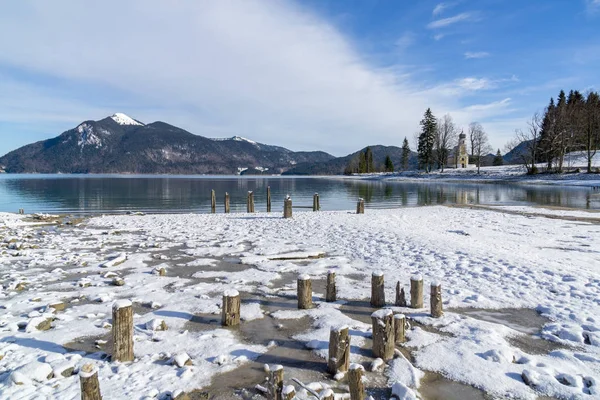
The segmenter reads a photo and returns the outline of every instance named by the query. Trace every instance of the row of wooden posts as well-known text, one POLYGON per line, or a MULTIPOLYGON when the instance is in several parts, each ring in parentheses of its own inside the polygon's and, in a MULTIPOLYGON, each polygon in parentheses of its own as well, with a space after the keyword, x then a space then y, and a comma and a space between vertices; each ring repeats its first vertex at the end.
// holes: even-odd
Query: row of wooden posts
MULTIPOLYGON (((390 308, 380 308, 386 305, 383 273, 374 272, 371 278, 371 306, 380 309, 371 314, 374 356, 387 361, 394 357, 395 344, 405 342, 406 318, 403 314, 394 314, 390 308)), ((348 372, 351 400, 365 400, 364 389, 361 378, 365 370, 359 365, 350 365, 350 342, 349 327, 331 327, 329 343, 329 353, 327 365, 328 372, 335 375, 341 372, 348 372)), ((127 300, 119 300, 112 306, 112 326, 113 348, 112 361, 129 362, 134 360, 133 321, 133 304, 127 300)), ((223 295, 221 325, 228 327, 240 325, 241 296, 237 290, 228 290, 223 295)), ((85 365, 81 370, 80 376, 82 400, 101 400, 100 389, 98 382, 97 371, 93 365, 85 365)), ((312 281, 308 275, 300 275, 297 280, 297 309, 309 309, 313 307, 312 298, 312 281)), ((283 369, 275 368, 270 373, 268 395, 269 400, 293 399, 283 393, 283 369)), ((413 276, 410 280, 410 308, 423 308, 423 280, 421 276, 413 276)), ((432 317, 441 317, 443 313, 441 291, 441 283, 431 283, 430 310, 432 317)), ((327 275, 326 294, 326 302, 337 302, 336 273, 330 270, 327 275)), ((407 307, 404 289, 397 281, 395 306, 407 307)))

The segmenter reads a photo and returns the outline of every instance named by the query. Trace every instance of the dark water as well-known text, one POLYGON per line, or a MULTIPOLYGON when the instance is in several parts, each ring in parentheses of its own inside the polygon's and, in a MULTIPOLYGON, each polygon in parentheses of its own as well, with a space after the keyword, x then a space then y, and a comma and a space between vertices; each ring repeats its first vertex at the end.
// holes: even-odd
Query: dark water
POLYGON ((210 212, 210 190, 215 189, 217 196, 217 212, 223 212, 223 198, 225 191, 231 194, 231 212, 245 212, 247 192, 254 191, 256 212, 266 211, 266 187, 271 186, 273 212, 282 211, 285 194, 291 194, 295 206, 312 206, 312 195, 318 191, 322 210, 355 210, 358 197, 365 198, 366 208, 390 208, 439 204, 530 205, 544 205, 588 209, 600 209, 600 192, 589 188, 565 187, 538 185, 446 183, 434 182, 384 182, 302 177, 177 176, 59 175, 6 175, 0 175, 0 211, 15 212, 22 208, 28 213, 42 212, 51 213, 92 213, 133 211, 156 212, 210 212))

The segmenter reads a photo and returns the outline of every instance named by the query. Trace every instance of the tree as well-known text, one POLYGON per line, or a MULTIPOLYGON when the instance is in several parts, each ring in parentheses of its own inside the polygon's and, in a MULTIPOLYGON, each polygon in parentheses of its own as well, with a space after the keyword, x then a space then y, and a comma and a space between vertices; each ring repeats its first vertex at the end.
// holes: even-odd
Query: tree
POLYGON ((538 148, 537 152, 538 160, 546 162, 548 172, 552 169, 553 162, 557 155, 557 142, 558 138, 556 126, 556 121, 557 109, 554 103, 554 99, 552 97, 549 104, 545 109, 540 130, 540 135, 538 148))
POLYGON ((492 151, 492 149, 489 143, 487 135, 480 123, 475 122, 470 124, 470 132, 471 136, 470 139, 473 147, 472 148, 473 155, 476 159, 478 174, 480 174, 481 160, 484 155, 492 151))
POLYGON ((435 154, 438 167, 443 173, 445 165, 448 163, 448 158, 451 150, 455 144, 457 136, 457 129, 450 115, 447 114, 437 121, 437 126, 435 138, 435 154))
POLYGON ((493 165, 496 166, 502 166, 504 163, 500 149, 498 149, 493 161, 493 165))
POLYGON ((430 108, 425 111, 424 117, 420 122, 421 128, 421 132, 418 139, 418 154, 420 167, 425 169, 428 174, 431 170, 434 160, 434 152, 433 152, 437 127, 437 122, 430 108))
POLYGON ((358 173, 363 173, 367 172, 367 164, 365 156, 365 153, 361 152, 360 153, 359 158, 358 169, 358 173))
POLYGON ((520 157, 527 170, 528 175, 537 173, 536 160, 537 162, 537 152, 540 140, 540 132, 542 124, 542 117, 536 112, 528 122, 526 132, 518 128, 515 132, 515 136, 514 147, 518 146, 522 144, 525 148, 520 153, 520 157))
POLYGON ((471 146, 471 161, 478 165, 479 161, 476 152, 476 140, 477 142, 476 136, 479 134, 476 132, 480 132, 484 131, 482 125, 478 122, 471 122, 469 125, 469 139, 471 146))
POLYGON ((386 155, 385 161, 384 164, 385 172, 394 172, 394 166, 392 161, 389 155, 386 155))
POLYGON ((592 161, 600 144, 600 95, 596 92, 589 92, 587 96, 583 117, 583 133, 584 144, 587 162, 587 172, 592 174, 592 161))
POLYGON ((375 172, 372 150, 368 146, 365 151, 365 156, 366 168, 365 172, 367 173, 371 173, 375 172))
POLYGON ((409 160, 410 154, 411 152, 407 138, 405 137, 403 142, 402 149, 402 170, 406 171, 407 169, 408 171, 409 160))

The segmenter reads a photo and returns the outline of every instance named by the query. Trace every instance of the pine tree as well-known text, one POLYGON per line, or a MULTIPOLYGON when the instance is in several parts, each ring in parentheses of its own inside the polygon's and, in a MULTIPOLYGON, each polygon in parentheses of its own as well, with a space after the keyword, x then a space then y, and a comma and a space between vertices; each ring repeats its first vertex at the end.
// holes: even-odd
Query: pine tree
POLYGON ((365 153, 361 152, 360 152, 358 169, 358 173, 366 173, 367 171, 367 164, 365 156, 365 153))
POLYGON ((384 166, 385 166, 385 172, 394 172, 394 166, 392 161, 389 155, 386 155, 384 166))
POLYGON ((368 146, 365 151, 366 171, 364 172, 371 173, 375 172, 372 150, 368 146))
POLYGON ((494 166, 501 166, 505 163, 504 162, 499 148, 494 158, 493 163, 494 166))
POLYGON ((539 158, 543 161, 547 163, 547 170, 550 171, 555 157, 556 157, 556 142, 557 138, 556 131, 556 106, 552 97, 549 104, 545 110, 541 128, 538 149, 539 158))
POLYGON ((411 150, 410 151, 409 143, 406 137, 405 136, 402 148, 402 168, 404 171, 408 170, 409 158, 411 150))
POLYGON ((420 167, 425 169, 427 173, 429 173, 434 162, 434 154, 433 150, 437 125, 436 119, 432 113, 431 109, 429 107, 425 113, 423 118, 420 123, 422 129, 418 141, 418 154, 420 167))

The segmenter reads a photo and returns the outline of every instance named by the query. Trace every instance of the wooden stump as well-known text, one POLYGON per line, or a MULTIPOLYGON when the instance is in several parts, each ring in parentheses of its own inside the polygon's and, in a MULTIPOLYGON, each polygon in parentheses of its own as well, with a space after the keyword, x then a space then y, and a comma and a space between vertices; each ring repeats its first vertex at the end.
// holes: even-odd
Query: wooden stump
POLYGON ((320 400, 335 400, 335 394, 332 389, 327 389, 321 393, 321 397, 320 400))
POLYGON ((267 400, 283 400, 283 383, 284 373, 283 366, 279 365, 269 366, 269 377, 267 391, 267 400))
POLYGON ((431 316, 435 318, 440 318, 443 314, 442 299, 441 288, 441 284, 436 282, 431 283, 430 290, 430 302, 431 316))
POLYGON ((421 275, 412 276, 410 281, 411 285, 410 294, 411 292, 411 308, 423 308, 423 279, 421 275))
POLYGON ((226 192, 225 194, 224 201, 224 212, 226 213, 230 213, 230 197, 229 193, 226 192))
POLYGON ((252 191, 250 191, 248 192, 247 205, 247 212, 250 213, 254 213, 254 196, 252 191))
POLYGON ((357 208, 357 214, 364 214, 365 207, 364 200, 365 199, 360 198, 358 199, 357 208))
POLYGON ((333 327, 332 325, 330 332, 328 363, 328 372, 333 375, 335 375, 339 372, 343 372, 347 371, 349 367, 350 347, 349 327, 345 326, 339 327, 333 327))
POLYGON ((382 309, 375 312, 371 315, 372 323, 373 345, 373 350, 374 356, 382 359, 385 361, 392 359, 394 355, 395 334, 394 331, 394 316, 392 310, 388 309, 382 309))
POLYGON ((397 344, 404 343, 406 340, 405 334, 406 326, 406 319, 405 315, 401 314, 395 314, 394 317, 394 321, 395 343, 397 344))
POLYGON ((385 306, 384 276, 382 272, 373 272, 371 281, 372 285, 371 296, 371 301, 370 303, 372 307, 379 308, 385 306))
POLYGON ((405 292, 403 287, 401 287, 400 281, 398 281, 396 287, 396 295, 395 306, 401 307, 405 307, 407 306, 405 292))
POLYGON ((240 295, 237 290, 226 290, 223 296, 222 311, 222 326, 235 326, 240 324, 240 308, 241 304, 240 295))
POLYGON ((113 348, 112 361, 126 362, 134 360, 133 335, 133 312, 132 303, 128 300, 118 300, 113 304, 112 311, 112 324, 113 348))
POLYGON ((308 309, 312 308, 312 284, 309 275, 300 275, 297 281, 297 285, 298 309, 308 309))
POLYGON ((267 188, 267 212, 271 212, 271 189, 269 185, 267 188))
POLYGON ((215 190, 211 190, 211 213, 216 213, 216 197, 215 190))
POLYGON ((349 385, 350 393, 350 400, 365 400, 365 391, 364 387, 363 378, 365 371, 363 366, 359 364, 353 364, 349 367, 348 376, 349 385))
POLYGON ((315 193, 313 197, 313 211, 319 211, 320 209, 319 194, 317 193, 315 193))
POLYGON ((337 299, 337 291, 336 284, 335 279, 336 281, 336 275, 335 271, 329 271, 327 277, 326 298, 326 302, 335 302, 337 299))
POLYGON ((292 200, 290 196, 289 195, 285 198, 284 203, 284 218, 292 218, 292 200))
POLYGON ((98 371, 96 367, 92 364, 85 364, 80 370, 79 375, 80 379, 81 395, 81 400, 102 400, 102 398, 98 378, 98 371))

